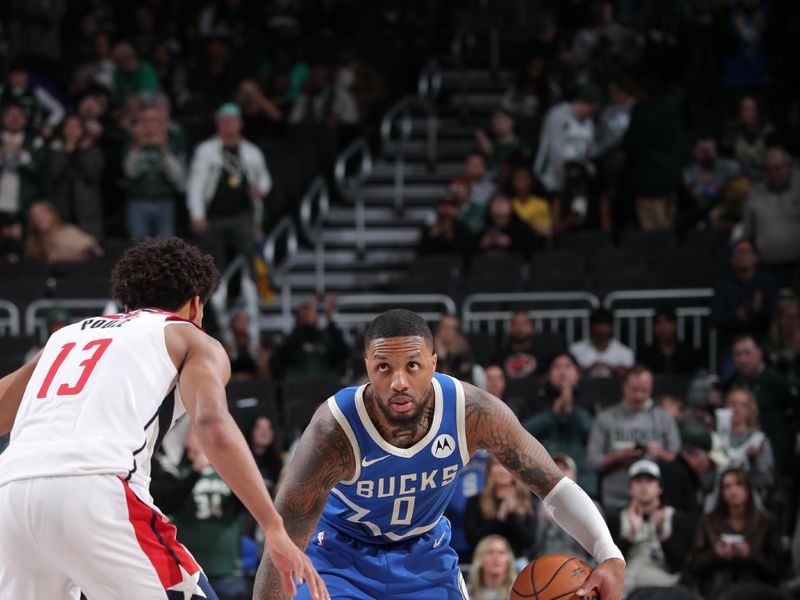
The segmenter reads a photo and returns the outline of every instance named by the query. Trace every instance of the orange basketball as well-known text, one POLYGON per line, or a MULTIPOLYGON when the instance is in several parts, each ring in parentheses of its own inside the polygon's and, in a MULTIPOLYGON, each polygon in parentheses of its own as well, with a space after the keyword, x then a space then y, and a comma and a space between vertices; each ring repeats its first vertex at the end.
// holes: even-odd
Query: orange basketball
POLYGON ((592 568, 584 562, 567 554, 552 554, 539 557, 530 563, 519 573, 514 582, 510 596, 510 600, 579 600, 575 593, 592 573, 592 568))

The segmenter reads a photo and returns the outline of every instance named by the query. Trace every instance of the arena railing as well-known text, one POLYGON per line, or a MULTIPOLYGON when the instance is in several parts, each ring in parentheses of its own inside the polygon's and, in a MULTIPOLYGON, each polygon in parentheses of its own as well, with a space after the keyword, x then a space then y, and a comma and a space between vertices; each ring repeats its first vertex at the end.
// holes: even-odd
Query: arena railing
POLYGON ((394 156, 394 188, 393 192, 394 208, 398 215, 403 214, 404 206, 405 162, 406 145, 413 133, 413 125, 412 110, 421 109, 426 114, 426 161, 428 170, 432 172, 436 169, 437 155, 438 119, 433 103, 425 99, 412 96, 408 96, 395 103, 384 115, 381 122, 382 153, 387 157, 394 156))
POLYGON ((352 337, 361 336, 370 322, 381 313, 392 308, 405 307, 414 310, 429 322, 435 322, 448 314, 456 314, 457 310, 456 303, 449 296, 442 294, 354 294, 337 296, 337 305, 333 317, 334 322, 352 337))
MULTIPOLYGON (((109 298, 82 298, 78 299, 52 298, 35 300, 28 304, 25 310, 25 334, 31 336, 37 336, 41 339, 47 339, 47 331, 46 312, 53 308, 62 308, 68 311, 71 321, 98 315, 105 314, 107 308, 113 304, 113 299, 109 298)), ((113 313, 118 309, 114 308, 113 313)))
POLYGON ((674 310, 677 318, 678 337, 682 340, 689 340, 695 349, 707 351, 708 367, 713 371, 717 366, 717 333, 710 323, 711 310, 710 301, 713 296, 713 290, 708 288, 694 289, 632 290, 623 290, 611 292, 604 297, 603 306, 614 312, 614 336, 636 351, 641 342, 648 346, 653 343, 652 330, 653 320, 657 309, 661 306, 667 305, 674 310), (707 339, 707 347, 703 344, 707 339))
POLYGON ((359 254, 363 255, 366 250, 364 231, 365 231, 365 212, 363 187, 372 170, 372 158, 369 146, 366 139, 362 137, 355 140, 342 151, 337 158, 334 165, 334 178, 338 191, 345 200, 353 203, 355 207, 355 218, 356 248, 359 254), (355 166, 355 170, 350 168, 353 162, 355 166))
POLYGON ((511 317, 515 310, 523 309, 529 311, 538 331, 561 332, 569 344, 588 335, 589 317, 592 311, 600 306, 600 301, 594 294, 580 291, 574 292, 486 293, 471 294, 464 299, 461 309, 462 327, 466 333, 487 333, 495 335, 506 330, 511 317))
POLYGON ((281 314, 280 321, 282 331, 290 332, 292 325, 292 298, 290 272, 294 262, 294 258, 298 250, 298 240, 296 228, 293 219, 287 216, 282 218, 266 238, 263 251, 263 257, 269 268, 273 283, 281 288, 281 314), (285 242, 283 253, 279 253, 281 240, 285 242))
POLYGON ((438 64, 435 60, 431 60, 425 65, 418 78, 417 92, 419 97, 433 102, 438 96, 441 90, 442 84, 442 75, 438 64))
POLYGON ((233 342, 233 335, 230 329, 230 324, 232 316, 231 312, 228 308, 228 295, 230 284, 234 277, 239 277, 240 287, 240 296, 242 307, 249 316, 249 332, 253 351, 259 339, 259 294, 252 273, 249 257, 239 254, 226 267, 221 275, 219 284, 209 300, 210 305, 214 311, 218 327, 226 342, 233 342))
POLYGON ((19 310, 15 304, 6 300, 0 300, 0 333, 5 336, 16 336, 20 335, 20 314, 19 310))
POLYGON ((327 183, 323 177, 317 176, 312 182, 300 201, 300 223, 301 231, 305 239, 314 243, 315 291, 319 294, 325 293, 325 277, 324 244, 322 233, 322 227, 330 211, 330 198, 327 183))

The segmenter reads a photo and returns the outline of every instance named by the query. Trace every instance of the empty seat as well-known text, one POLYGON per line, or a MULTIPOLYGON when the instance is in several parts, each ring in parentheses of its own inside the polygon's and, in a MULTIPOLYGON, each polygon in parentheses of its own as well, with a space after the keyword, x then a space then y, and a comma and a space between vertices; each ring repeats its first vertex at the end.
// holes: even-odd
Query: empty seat
POLYGON ((712 229, 692 229, 687 231, 684 240, 684 247, 707 252, 715 252, 727 248, 731 235, 729 231, 712 229))
POLYGON ((512 410, 520 421, 523 422, 529 417, 543 409, 541 404, 538 381, 536 377, 531 376, 523 378, 508 378, 506 382, 506 388, 503 396, 503 400, 512 410))
POLYGON ((641 267, 644 263, 644 255, 640 252, 628 249, 600 249, 591 254, 587 258, 589 272, 599 269, 604 269, 606 270, 633 267, 641 267))
POLYGON ((18 336, 0 336, 0 355, 17 354, 24 354, 35 346, 39 346, 35 337, 26 335, 20 335, 18 336))
POLYGON ((692 380, 692 375, 674 374, 660 374, 658 373, 653 375, 653 397, 656 398, 666 394, 676 396, 682 399, 685 399, 688 388, 692 380))
POLYGON ((524 286, 524 281, 520 273, 508 272, 480 272, 472 271, 463 284, 463 290, 467 293, 504 293, 521 291, 524 286))
POLYGON ((599 294, 604 294, 612 291, 627 290, 641 290, 662 288, 668 285, 667 279, 654 272, 641 267, 629 267, 616 269, 599 270, 592 273, 592 289, 599 294))
POLYGON ((470 332, 466 336, 472 350, 475 361, 481 365, 487 365, 493 358, 496 351, 496 335, 484 332, 470 332))
POLYGON ((411 270, 415 273, 435 274, 440 276, 455 277, 460 277, 463 271, 464 259, 461 255, 451 255, 428 255, 416 257, 411 266, 411 270))
POLYGON ((573 272, 584 272, 586 265, 586 259, 583 255, 570 251, 566 251, 554 250, 556 251, 543 252, 535 254, 532 258, 531 263, 531 276, 535 276, 537 271, 556 271, 561 270, 573 272))
POLYGON ((557 238, 556 243, 557 248, 564 250, 572 250, 585 255, 588 255, 601 249, 610 248, 613 246, 611 235, 602 231, 582 231, 580 232, 565 234, 557 238))
POLYGON ((283 424, 277 402, 275 389, 271 381, 264 379, 231 379, 226 388, 227 399, 231 413, 245 436, 249 436, 249 429, 257 416, 264 415, 268 417, 272 423, 276 438, 277 448, 284 449, 285 437, 283 424))
POLYGON ((676 247, 676 240, 672 231, 668 230, 662 230, 642 231, 634 230, 623 233, 620 242, 620 246, 625 249, 647 254, 658 254, 663 252, 667 252, 676 247))
POLYGON ((577 395, 578 403, 581 407, 595 414, 604 409, 621 401, 621 385, 619 380, 615 377, 589 377, 583 376, 578 385, 579 394, 577 395))
POLYGON ((509 255, 480 255, 472 258, 469 269, 470 275, 481 276, 493 274, 505 274, 518 276, 522 273, 523 265, 523 260, 517 255, 511 254, 509 255))
POLYGON ((531 272, 527 284, 527 289, 531 291, 541 292, 550 291, 578 291, 588 289, 589 277, 581 271, 569 271, 560 269, 555 271, 539 271, 531 272))

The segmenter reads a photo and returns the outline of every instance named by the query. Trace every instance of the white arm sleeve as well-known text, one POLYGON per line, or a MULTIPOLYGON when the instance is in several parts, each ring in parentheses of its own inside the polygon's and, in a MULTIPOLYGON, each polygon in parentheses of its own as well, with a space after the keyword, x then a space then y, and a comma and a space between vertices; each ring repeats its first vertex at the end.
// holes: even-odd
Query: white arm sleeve
POLYGON ((573 481, 567 477, 563 477, 546 496, 543 501, 552 514, 556 522, 591 554, 599 564, 608 559, 617 558, 624 561, 622 553, 614 542, 604 519, 590 497, 573 481))

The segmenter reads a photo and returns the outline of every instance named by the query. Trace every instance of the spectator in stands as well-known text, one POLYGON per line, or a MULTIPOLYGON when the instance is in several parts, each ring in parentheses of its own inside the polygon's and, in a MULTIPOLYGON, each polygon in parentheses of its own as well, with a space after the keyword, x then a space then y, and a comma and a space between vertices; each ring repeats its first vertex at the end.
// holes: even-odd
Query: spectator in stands
POLYGON ((671 461, 680 448, 680 437, 677 426, 671 416, 654 406, 651 398, 653 381, 652 373, 644 367, 635 367, 626 373, 622 387, 622 402, 600 412, 596 417, 589 437, 587 457, 589 467, 600 474, 601 504, 609 514, 624 508, 627 502, 627 470, 635 460, 643 459, 671 461))
POLYGON ((477 252, 488 255, 496 255, 515 254, 527 259, 536 248, 541 247, 542 241, 514 212, 511 200, 501 192, 496 192, 492 197, 486 210, 485 227, 478 237, 477 252))
POLYGON ((274 124, 279 123, 283 120, 283 111, 261 90, 256 81, 249 79, 245 79, 239 84, 236 101, 242 112, 249 133, 258 141, 264 140, 274 129, 274 124))
POLYGON ((158 76, 150 63, 140 59, 134 47, 128 41, 120 41, 114 46, 112 57, 116 67, 113 80, 115 95, 119 102, 123 102, 131 95, 148 91, 160 91, 160 86, 158 76))
POLYGON ((746 471, 733 467, 722 473, 720 494, 712 512, 704 517, 697 532, 692 550, 687 561, 687 570, 695 577, 701 592, 706 598, 714 597, 728 585, 751 582, 761 582, 770 585, 776 585, 783 563, 783 556, 780 529, 774 517, 756 507, 754 496, 746 471))
POLYGON ((777 301, 769 331, 768 339, 765 345, 765 350, 769 363, 785 375, 796 385, 800 380, 800 300, 795 296, 782 298, 777 301))
POLYGON ((510 113, 501 110, 493 113, 491 118, 489 135, 482 129, 476 129, 475 134, 476 140, 481 151, 486 158, 487 167, 491 170, 495 170, 511 155, 528 149, 523 141, 517 136, 514 119, 510 113))
POLYGON ((634 355, 632 350, 617 340, 613 338, 613 315, 610 311, 603 309, 596 309, 590 316, 590 338, 573 343, 569 348, 570 352, 576 359, 584 374, 593 377, 606 377, 619 376, 634 365, 634 355))
POLYGON ((505 344, 498 354, 498 363, 502 364, 507 378, 519 379, 530 377, 536 374, 541 374, 554 356, 565 350, 563 341, 559 338, 547 338, 547 345, 540 345, 536 335, 536 326, 528 311, 520 309, 513 312, 509 325, 507 339, 505 344))
POLYGON ((0 263, 18 263, 24 255, 23 237, 23 228, 20 216, 0 212, 0 263))
POLYGON ((10 105, 4 109, 2 116, 2 131, 0 131, 0 213, 13 216, 20 216, 25 214, 38 193, 38 183, 41 160, 41 140, 26 133, 27 120, 24 112, 18 105, 10 105))
POLYGON ((626 574, 623 592, 626 596, 636 589, 644 587, 670 587, 677 584, 688 552, 693 542, 692 521, 685 514, 662 501, 663 488, 660 469, 657 464, 649 460, 639 460, 628 469, 628 493, 630 500, 624 510, 611 518, 609 528, 626 561, 626 574))
POLYGON ((569 161, 564 166, 565 178, 564 189, 553 199, 552 214, 552 231, 555 236, 570 232, 602 229, 607 231, 611 230, 610 221, 609 206, 605 195, 599 197, 592 188, 589 168, 583 162, 569 161))
POLYGON ((437 213, 435 222, 431 225, 423 228, 418 250, 419 255, 445 254, 460 255, 465 257, 469 255, 474 245, 474 240, 470 228, 459 219, 461 207, 456 197, 450 194, 439 197, 436 205, 437 213))
MULTIPOLYGON (((534 543, 531 554, 533 556, 540 556, 548 554, 562 553, 574 556, 592 565, 593 558, 579 543, 562 529, 554 520, 552 514, 543 502, 539 502, 535 513, 535 524, 534 543)), ((569 455, 560 453, 553 453, 552 457, 557 466, 561 469, 565 476, 575 481, 579 481, 579 473, 576 469, 575 462, 569 455)), ((602 512, 602 508, 595 502, 598 509, 602 512)))
POLYGON ((715 204, 710 210, 708 217, 709 224, 712 228, 732 232, 739 232, 742 227, 747 200, 751 187, 751 181, 743 175, 739 175, 728 180, 720 187, 715 204))
POLYGON ((183 166, 175 151, 170 145, 167 122, 162 112, 152 108, 146 108, 140 112, 133 128, 131 144, 123 159, 123 170, 128 183, 127 223, 131 237, 138 239, 153 236, 171 237, 175 232, 175 197, 182 185, 185 174, 183 166))
POLYGON ((618 76, 609 81, 608 86, 609 102, 599 115, 596 129, 593 154, 597 156, 602 156, 619 148, 623 141, 630 123, 631 112, 636 102, 638 86, 632 79, 618 76))
POLYGON ((102 250, 95 239, 74 225, 63 223, 59 217, 55 208, 52 203, 45 201, 37 201, 31 206, 28 217, 29 228, 26 243, 26 258, 33 260, 46 260, 53 263, 68 263, 82 260, 102 254, 102 250))
POLYGON ((240 78, 240 65, 234 58, 233 51, 226 42, 221 39, 213 38, 208 40, 201 52, 201 60, 196 61, 194 69, 190 73, 190 82, 191 98, 186 110, 193 114, 204 115, 215 110, 230 99, 236 91, 240 78))
POLYGON ((292 51, 285 45, 280 45, 275 48, 273 55, 264 59, 258 68, 256 77, 261 87, 281 109, 286 109, 294 102, 301 93, 310 73, 310 69, 306 63, 294 56, 292 51))
POLYGON ((743 387, 752 391, 757 401, 761 427, 771 443, 776 463, 776 471, 780 476, 784 466, 789 467, 786 459, 792 448, 793 435, 789 434, 788 427, 789 419, 788 412, 793 409, 796 399, 787 378, 771 366, 765 364, 763 350, 752 335, 741 335, 734 340, 732 347, 733 361, 736 369, 732 377, 727 383, 728 388, 743 387))
POLYGON ((25 114, 28 133, 34 136, 41 134, 44 138, 49 138, 61 122, 65 114, 65 109, 61 102, 50 92, 46 88, 31 81, 28 67, 21 63, 14 63, 9 66, 5 82, 0 88, 0 109, 4 110, 12 105, 20 107, 25 114))
POLYGON ((514 554, 508 540, 502 536, 492 534, 485 537, 476 545, 469 573, 467 586, 470 598, 474 600, 500 600, 508 598, 517 573, 514 554))
POLYGON ((575 396, 580 394, 576 390, 580 377, 580 370, 573 356, 567 353, 560 353, 549 364, 542 401, 550 403, 545 410, 538 411, 523 422, 524 427, 545 446, 550 454, 561 453, 571 456, 581 477, 578 481, 582 488, 591 495, 597 495, 597 479, 595 473, 589 471, 586 465, 586 447, 593 420, 589 412, 580 406, 575 396))
POLYGON ((680 426, 685 416, 684 409, 684 401, 682 397, 669 393, 661 395, 658 399, 657 406, 662 410, 671 416, 678 426, 680 426))
POLYGON ((243 309, 236 312, 231 320, 231 328, 232 338, 231 343, 227 343, 226 347, 231 364, 231 377, 236 379, 271 378, 270 363, 270 353, 261 340, 253 340, 251 334, 252 330, 249 313, 243 309))
POLYGON ((525 223, 541 238, 549 241, 552 235, 552 219, 550 206, 547 200, 535 194, 535 182, 528 166, 522 166, 514 169, 512 175, 512 187, 514 195, 512 199, 512 207, 516 215, 525 223))
POLYGON ((692 374, 702 365, 698 354, 691 344, 678 339, 677 332, 677 317, 675 311, 668 307, 662 307, 657 310, 653 320, 653 333, 654 343, 644 349, 638 354, 637 361, 651 369, 653 373, 686 374, 692 374))
POLYGON ((381 111, 384 107, 385 97, 385 86, 383 77, 379 71, 364 61, 356 48, 352 45, 348 45, 339 52, 339 64, 336 70, 335 79, 337 84, 352 95, 356 104, 360 123, 364 129, 372 130, 381 118, 381 111))
POLYGON ((506 377, 505 372, 502 366, 498 364, 490 364, 485 367, 486 379, 486 391, 498 398, 503 400, 506 387, 506 377))
POLYGON ((768 150, 764 158, 764 181, 753 186, 748 197, 744 225, 744 236, 754 240, 761 253, 761 259, 778 275, 779 284, 787 284, 792 264, 800 260, 800 236, 796 235, 800 228, 800 172, 793 166, 791 158, 785 150, 775 147, 768 150))
POLYGON ((731 372, 730 358, 728 350, 734 337, 746 333, 751 333, 759 337, 765 336, 778 293, 778 289, 772 276, 759 266, 759 257, 756 247, 751 241, 744 239, 736 242, 732 245, 730 262, 731 270, 720 278, 715 285, 713 298, 711 304, 711 320, 719 335, 719 346, 722 350, 721 355, 721 375, 726 378, 731 372))
POLYGON ((507 89, 500 103, 502 109, 512 115, 519 127, 520 135, 527 138, 527 134, 536 132, 537 123, 541 118, 541 111, 547 106, 549 95, 546 74, 546 62, 543 55, 534 55, 529 58, 523 71, 519 73, 514 84, 507 89))
POLYGON ((592 119, 599 109, 602 102, 602 92, 592 85, 586 85, 580 89, 572 101, 559 103, 548 111, 542 128, 534 170, 537 177, 549 193, 562 191, 564 184, 564 164, 571 160, 580 161, 588 159, 592 152, 594 136, 594 124, 592 119))
POLYGON ((260 472, 270 493, 274 493, 283 465, 279 448, 276 442, 275 433, 272 422, 266 415, 258 415, 253 420, 248 429, 248 442, 260 472))
POLYGON ((607 0, 591 2, 588 7, 588 26, 580 29, 574 34, 572 50, 576 68, 583 77, 588 77, 594 71, 602 72, 609 62, 620 59, 623 47, 628 36, 626 29, 615 19, 613 2, 607 0))
POLYGON ((210 584, 221 600, 244 600, 250 593, 247 582, 239 570, 241 524, 240 520, 241 504, 225 482, 220 477, 201 448, 195 435, 190 431, 186 439, 186 451, 183 459, 177 467, 163 466, 164 470, 153 478, 151 489, 154 498, 165 513, 172 515, 172 520, 182 531, 182 541, 196 559, 201 564, 210 584))
POLYGON ((468 341, 462 331, 459 319, 454 315, 444 315, 434 329, 434 350, 437 356, 437 371, 444 373, 468 382, 472 382, 473 369, 475 362, 473 354, 468 341))
MULTIPOLYGON (((169 147, 181 163, 185 171, 188 158, 189 143, 187 135, 182 124, 178 121, 172 118, 172 106, 170 98, 167 94, 159 92, 151 92, 143 95, 146 102, 146 107, 156 110, 167 129, 167 136, 169 147)), ((185 191, 185 181, 181 181, 179 187, 179 191, 185 191)))
POLYGON ((352 94, 333 79, 333 75, 329 66, 322 63, 312 65, 309 77, 302 92, 297 98, 292 106, 288 119, 292 124, 311 123, 320 124, 330 128, 342 125, 354 125, 358 123, 359 117, 357 104, 352 94))
POLYGON ((768 80, 768 64, 765 50, 769 12, 769 3, 758 0, 740 0, 729 3, 726 21, 728 26, 728 36, 730 36, 729 51, 724 60, 724 79, 727 86, 733 88, 753 89, 766 84, 768 80))
POLYGON ((760 428, 758 406, 754 395, 750 390, 742 388, 733 388, 725 395, 725 407, 731 410, 731 429, 723 448, 731 466, 737 466, 749 471, 750 479, 753 488, 763 499, 775 482, 775 468, 773 450, 769 440, 760 428))
POLYGON ((286 378, 298 379, 303 378, 333 378, 340 377, 349 354, 349 348, 340 330, 332 319, 336 304, 336 297, 330 293, 325 297, 324 314, 327 325, 323 328, 319 327, 318 310, 319 300, 315 297, 307 304, 298 308, 295 314, 295 327, 281 346, 277 348, 273 358, 273 372, 286 378))
POLYGON ((764 116, 758 99, 752 96, 746 95, 739 100, 737 117, 734 124, 732 146, 734 154, 741 167, 743 174, 753 181, 762 181, 764 174, 764 158, 768 147, 775 139, 775 129, 764 116))
POLYGON ((684 148, 682 138, 683 125, 680 112, 677 107, 654 92, 654 85, 647 81, 631 111, 630 122, 623 144, 627 161, 626 168, 628 180, 635 204, 635 214, 640 228, 645 230, 673 229, 677 208, 677 193, 680 185, 682 160, 684 148))
POLYGON ((733 160, 719 157, 716 139, 708 133, 699 133, 695 139, 692 152, 692 162, 683 169, 683 182, 694 204, 693 208, 700 219, 704 219, 715 202, 720 189, 726 181, 738 175, 740 169, 738 163, 733 160))
POLYGON ((702 516, 706 494, 710 492, 714 484, 715 465, 710 456, 712 449, 712 438, 708 430, 696 428, 680 429, 681 449, 673 461, 659 461, 662 478, 662 502, 683 512, 695 522, 702 516))
POLYGON ((81 118, 75 114, 70 114, 62 121, 60 135, 49 145, 45 181, 45 190, 64 221, 76 225, 97 240, 103 239, 103 203, 101 185, 104 163, 103 153, 86 132, 81 118))
POLYGON ((466 224, 475 235, 479 234, 485 223, 485 215, 487 207, 495 189, 495 185, 488 178, 486 170, 486 162, 482 154, 475 152, 470 152, 464 160, 464 177, 469 181, 469 194, 465 203, 461 206, 460 220, 466 224))
POLYGON ((191 93, 189 89, 188 72, 176 54, 173 46, 168 40, 162 40, 157 43, 150 55, 151 63, 159 79, 159 83, 167 98, 169 103, 180 109, 184 108, 191 97, 191 93))
POLYGON ((224 240, 229 254, 250 257, 254 254, 256 235, 260 235, 263 218, 263 203, 273 184, 261 150, 242 137, 242 122, 240 109, 234 104, 229 103, 221 106, 216 113, 216 135, 200 144, 195 151, 190 168, 187 186, 187 206, 190 217, 190 229, 197 236, 207 232, 224 240))
POLYGON ((474 546, 486 536, 492 534, 504 536, 509 542, 515 556, 520 557, 527 556, 532 546, 534 529, 533 495, 530 490, 493 457, 487 461, 484 485, 481 493, 468 499, 465 514, 465 528, 469 542, 474 546))

